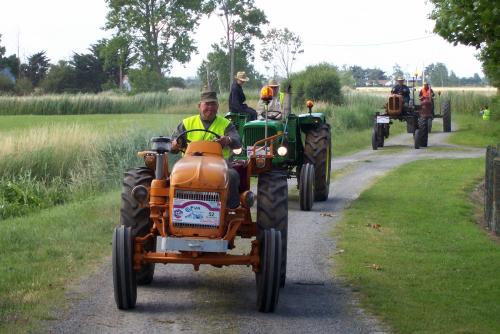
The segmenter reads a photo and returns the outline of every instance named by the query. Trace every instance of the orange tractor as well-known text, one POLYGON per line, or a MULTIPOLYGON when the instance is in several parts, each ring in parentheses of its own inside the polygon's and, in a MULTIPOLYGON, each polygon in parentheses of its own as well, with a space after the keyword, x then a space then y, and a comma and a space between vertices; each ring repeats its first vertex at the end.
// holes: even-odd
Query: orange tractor
POLYGON ((171 264, 192 264, 196 272, 203 263, 218 267, 236 265, 250 266, 255 273, 257 289, 257 309, 262 312, 273 312, 277 304, 280 288, 284 286, 286 270, 286 250, 281 231, 285 237, 288 220, 287 206, 279 205, 271 199, 275 196, 287 197, 286 177, 276 177, 272 170, 273 142, 283 134, 277 134, 256 142, 247 160, 234 162, 232 167, 224 160, 221 146, 218 142, 206 141, 188 142, 186 134, 192 131, 202 131, 214 133, 203 129, 184 131, 176 139, 184 144, 184 155, 169 171, 168 162, 168 153, 171 149, 171 139, 164 137, 156 137, 151 140, 152 146, 150 150, 137 153, 144 158, 146 166, 134 169, 125 173, 121 210, 121 224, 114 230, 112 254, 114 294, 118 309, 130 309, 136 306, 137 284, 149 284, 153 279, 156 263, 171 264), (228 193, 228 183, 227 170, 234 167, 240 175, 240 206, 231 210, 226 204, 228 193), (257 221, 253 221, 250 210, 254 203, 255 196, 250 189, 250 178, 253 174, 259 177, 258 194, 257 221), (235 246, 235 237, 253 238, 249 251, 239 254, 228 254, 235 246), (264 145, 271 148, 264 153, 259 153, 257 147, 264 145))

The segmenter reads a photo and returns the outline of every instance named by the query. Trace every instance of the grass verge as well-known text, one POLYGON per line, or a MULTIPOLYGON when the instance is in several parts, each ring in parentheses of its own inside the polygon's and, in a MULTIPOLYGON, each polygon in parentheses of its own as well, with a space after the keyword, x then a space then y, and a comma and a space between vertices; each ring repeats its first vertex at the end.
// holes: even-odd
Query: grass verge
POLYGON ((338 248, 345 250, 334 256, 338 264, 336 270, 355 290, 360 291, 361 303, 381 318, 397 333, 500 333, 500 278, 497 265, 500 261, 500 245, 492 241, 474 222, 474 209, 467 195, 483 174, 484 159, 464 160, 435 160, 415 162, 398 169, 380 180, 370 189, 363 193, 347 212, 335 231, 339 239, 338 248), (406 191, 394 191, 402 188, 406 191))
POLYGON ((50 319, 50 310, 62 305, 65 288, 71 280, 74 280, 97 264, 102 263, 103 256, 110 254, 112 229, 118 223, 119 211, 119 192, 111 192, 106 194, 83 201, 44 210, 37 214, 14 219, 8 219, 1 222, 2 233, 0 233, 0 295, 0 333, 18 333, 34 332, 38 321, 50 319))
POLYGON ((458 131, 454 132, 449 138, 449 142, 458 145, 465 145, 479 147, 485 147, 489 145, 500 143, 500 117, 487 121, 483 121, 480 115, 462 114, 455 113, 452 117, 454 122, 458 125, 458 131))

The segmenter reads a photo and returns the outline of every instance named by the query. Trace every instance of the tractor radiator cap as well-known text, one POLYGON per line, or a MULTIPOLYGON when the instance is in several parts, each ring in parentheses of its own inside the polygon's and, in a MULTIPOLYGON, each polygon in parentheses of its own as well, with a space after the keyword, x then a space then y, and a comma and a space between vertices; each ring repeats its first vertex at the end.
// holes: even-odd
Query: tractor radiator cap
POLYGON ((171 148, 171 142, 170 138, 169 138, 161 136, 157 137, 153 137, 151 140, 151 149, 156 152, 161 153, 169 152, 171 148))

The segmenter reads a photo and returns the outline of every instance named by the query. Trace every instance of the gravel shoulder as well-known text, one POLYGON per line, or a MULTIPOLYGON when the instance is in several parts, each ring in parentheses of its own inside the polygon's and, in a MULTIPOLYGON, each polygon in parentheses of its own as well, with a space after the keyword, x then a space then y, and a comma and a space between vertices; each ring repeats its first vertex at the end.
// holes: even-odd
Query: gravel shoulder
MULTIPOLYGON (((255 280, 251 268, 234 266, 221 269, 203 265, 197 273, 189 265, 157 265, 154 282, 149 286, 138 288, 137 308, 131 311, 119 311, 114 303, 110 257, 95 271, 70 288, 67 296, 69 308, 54 312, 55 320, 46 322, 49 333, 129 333, 133 332, 164 333, 377 333, 389 331, 383 325, 360 308, 353 293, 333 275, 334 264, 330 255, 335 252, 336 242, 330 233, 341 217, 344 209, 378 178, 391 170, 409 162, 420 159, 461 158, 475 158, 484 156, 484 150, 445 144, 448 134, 437 132, 429 136, 429 148, 417 150, 413 149, 411 134, 404 134, 387 140, 385 148, 377 151, 365 150, 352 155, 334 159, 333 168, 337 170, 351 166, 348 170, 331 183, 330 198, 324 202, 315 203, 312 212, 300 211, 294 180, 290 182, 289 223, 289 251, 287 285, 281 292, 277 311, 272 314, 260 314, 255 309, 255 280)), ((249 242, 243 239, 239 244, 246 252, 249 248, 249 242)))

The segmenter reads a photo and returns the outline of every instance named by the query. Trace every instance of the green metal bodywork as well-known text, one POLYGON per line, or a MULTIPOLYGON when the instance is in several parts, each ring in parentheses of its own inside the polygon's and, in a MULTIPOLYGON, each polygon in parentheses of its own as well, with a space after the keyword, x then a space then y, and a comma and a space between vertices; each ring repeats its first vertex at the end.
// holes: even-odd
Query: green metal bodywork
MULTIPOLYGON (((300 167, 304 162, 304 150, 305 132, 312 128, 317 127, 318 125, 326 122, 326 116, 322 113, 306 113, 297 115, 290 113, 286 119, 280 120, 268 120, 267 125, 268 129, 267 134, 268 137, 280 133, 286 134, 278 138, 273 144, 275 157, 273 159, 273 166, 287 169, 291 172, 294 167, 300 167), (281 146, 285 146, 288 150, 286 156, 278 156, 277 149, 281 146)), ((246 159, 247 155, 247 149, 253 147, 254 143, 261 139, 265 138, 265 132, 266 120, 246 121, 246 115, 236 113, 232 112, 228 112, 225 117, 233 122, 238 130, 243 143, 243 152, 239 155, 235 156, 235 160, 246 159)))

